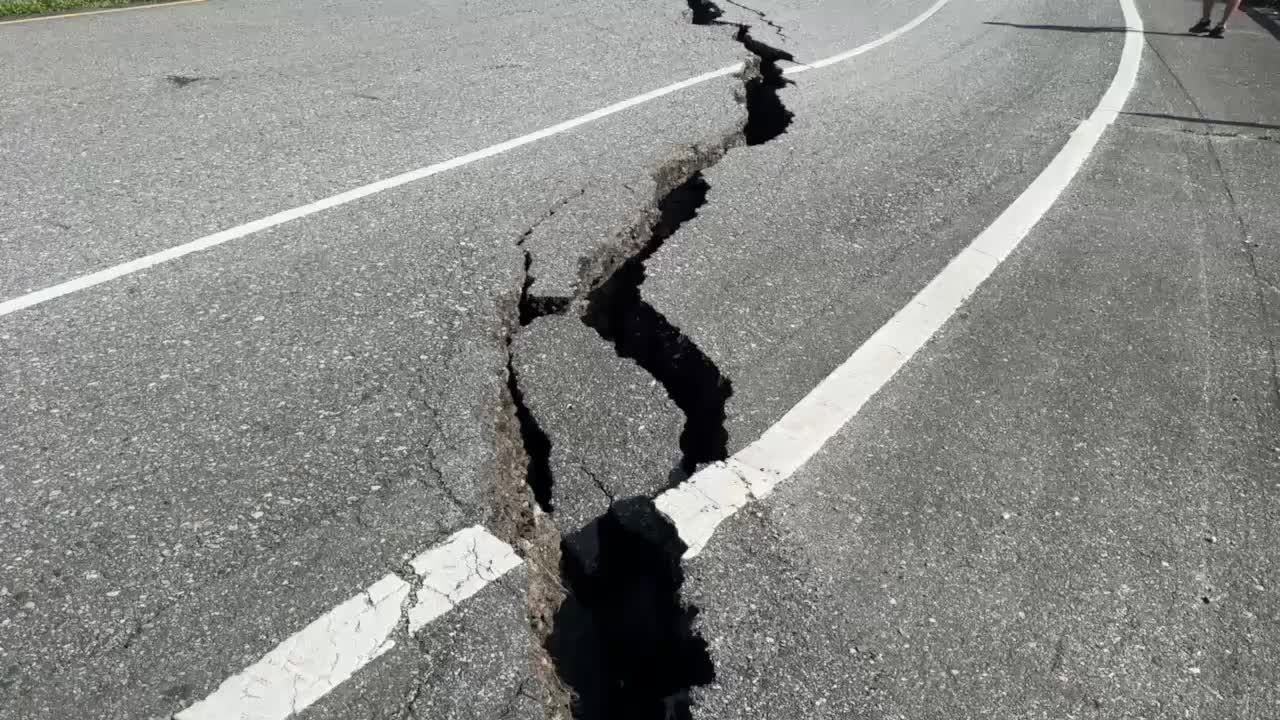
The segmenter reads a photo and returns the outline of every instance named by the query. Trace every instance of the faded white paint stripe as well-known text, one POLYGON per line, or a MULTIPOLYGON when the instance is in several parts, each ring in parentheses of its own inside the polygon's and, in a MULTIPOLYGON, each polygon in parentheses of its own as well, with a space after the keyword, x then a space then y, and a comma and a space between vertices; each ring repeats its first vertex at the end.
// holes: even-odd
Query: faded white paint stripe
POLYGON ((394 647, 397 628, 406 627, 412 634, 522 563, 512 548, 477 525, 457 532, 441 544, 415 557, 410 564, 420 580, 420 588, 410 603, 411 584, 396 574, 386 575, 359 594, 347 600, 284 641, 248 668, 223 682, 210 696, 177 714, 175 720, 283 720, 311 705, 372 661, 394 647))
POLYGON ((1048 211, 1085 163, 1107 127, 1115 120, 1136 83, 1142 49, 1143 22, 1132 0, 1119 0, 1128 29, 1117 71, 1096 109, 1074 131, 1062 149, 1020 196, 916 295, 836 369, 759 438, 725 462, 713 465, 695 474, 686 484, 663 493, 655 504, 672 519, 688 548, 685 558, 697 556, 718 526, 753 499, 765 498, 782 482, 788 479, 815 454, 913 357, 1017 246, 1048 211))
MULTIPOLYGON (((240 225, 179 245, 0 302, 0 316, 4 316, 202 251, 388 190, 471 164, 568 131, 687 88, 740 71, 744 65, 737 63, 659 88, 543 129, 470 153, 356 188, 333 196, 240 225)), ((950 1, 941 0, 907 24, 874 41, 808 65, 787 68, 790 73, 826 66, 846 60, 881 46, 922 23, 950 1)))

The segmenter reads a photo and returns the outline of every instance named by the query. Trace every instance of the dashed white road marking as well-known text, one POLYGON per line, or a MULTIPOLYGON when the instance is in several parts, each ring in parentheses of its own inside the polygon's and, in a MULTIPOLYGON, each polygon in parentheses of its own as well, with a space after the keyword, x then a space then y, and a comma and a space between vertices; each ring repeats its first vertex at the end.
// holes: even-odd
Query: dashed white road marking
MULTIPOLYGON (((0 302, 0 316, 4 316, 235 240, 388 190, 471 164, 568 131, 687 88, 740 71, 744 64, 737 63, 650 91, 546 128, 457 157, 349 190, 342 193, 240 225, 182 244, 0 302)), ((933 6, 903 26, 880 38, 842 53, 802 66, 788 67, 790 73, 826 66, 849 59, 885 44, 921 24, 951 0, 939 0, 933 6)))
POLYGON ((409 598, 414 586, 396 574, 388 574, 290 637, 245 670, 223 682, 210 696, 175 715, 175 720, 284 720, 309 706, 394 646, 396 630, 404 626, 411 635, 522 563, 512 548, 477 525, 457 532, 446 541, 414 558, 410 563, 421 584, 413 599, 409 598))
POLYGON ((1128 29, 1117 71, 1095 110, 1074 131, 1063 148, 1014 202, 914 297, 837 368, 757 440, 724 462, 703 469, 683 484, 660 495, 655 504, 672 519, 688 549, 684 557, 695 557, 711 538, 718 525, 754 499, 766 497, 808 461, 910 360, 1013 250, 1049 210, 1089 157, 1106 128, 1114 122, 1136 83, 1142 49, 1143 22, 1132 0, 1119 0, 1128 29))

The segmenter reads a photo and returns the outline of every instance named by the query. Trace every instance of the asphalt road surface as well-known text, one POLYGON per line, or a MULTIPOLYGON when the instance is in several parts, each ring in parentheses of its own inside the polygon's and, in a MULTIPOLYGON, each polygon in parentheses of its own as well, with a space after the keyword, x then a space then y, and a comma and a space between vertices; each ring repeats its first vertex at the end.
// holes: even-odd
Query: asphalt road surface
POLYGON ((0 719, 700 718, 1280 718, 1280 15, 1259 4, 1237 14, 1222 40, 1187 35, 1199 2, 990 0, 636 2, 214 0, 0 26, 0 719), (799 402, 839 409, 848 395, 813 389, 895 322, 968 245, 1040 189, 1067 144, 1100 136, 960 309, 939 319, 923 346, 834 427, 795 433, 794 447, 813 447, 771 495, 757 494, 682 561, 693 531, 653 505, 745 453, 799 402), (1091 120, 1105 92, 1136 68, 1136 80, 1102 125, 1091 120))

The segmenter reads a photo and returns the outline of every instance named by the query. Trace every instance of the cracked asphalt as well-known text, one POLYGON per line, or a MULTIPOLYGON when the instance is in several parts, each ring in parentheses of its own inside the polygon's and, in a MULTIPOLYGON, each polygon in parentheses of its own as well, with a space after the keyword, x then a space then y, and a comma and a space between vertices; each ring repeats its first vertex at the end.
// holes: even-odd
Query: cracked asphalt
MULTIPOLYGON (((684 2, 212 1, 201 4, 0 27, 0 301, 258 218, 553 125, 678 80, 745 61, 747 76, 725 75, 531 144, 0 318, 0 719, 172 717, 309 623, 457 530, 481 523, 528 560, 297 714, 298 718, 567 718, 566 696, 541 645, 557 621, 568 638, 589 638, 553 605, 573 583, 556 564, 556 532, 581 543, 617 499, 654 495, 684 479, 683 459, 721 457, 750 443, 872 334, 1032 182, 1111 82, 1125 37, 1117 1, 952 0, 921 26, 852 61, 796 75, 762 99, 744 91, 759 66, 733 27, 805 64, 879 38, 924 12, 934 1, 720 1, 717 22, 697 26, 684 2), (510 386, 545 438, 551 493, 530 530, 535 500, 503 451, 511 442, 539 455, 510 417, 510 386), (694 208, 664 206, 665 184, 689 167, 690 145, 708 151, 694 208), (782 135, 748 147, 740 134, 774 95, 790 118, 782 135)), ((791 482, 730 520, 675 583, 715 673, 663 698, 696 718, 1255 717, 1278 716, 1280 455, 1280 15, 1251 6, 1219 42, 1185 35, 1199 3, 1137 0, 1147 28, 1139 81, 1122 114, 1053 209, 960 312, 791 482)), ((636 600, 632 632, 671 613, 636 600)))

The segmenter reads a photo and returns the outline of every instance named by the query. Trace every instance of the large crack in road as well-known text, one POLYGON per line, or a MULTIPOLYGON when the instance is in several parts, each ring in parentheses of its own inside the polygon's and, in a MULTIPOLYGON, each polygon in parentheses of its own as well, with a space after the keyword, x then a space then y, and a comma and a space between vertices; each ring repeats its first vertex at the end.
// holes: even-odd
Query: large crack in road
MULTIPOLYGON (((650 496, 611 500, 609 510, 581 528, 556 528, 551 440, 528 405, 517 365, 516 337, 523 329, 545 316, 575 314, 620 356, 635 363, 659 383, 686 418, 679 440, 680 458, 662 489, 680 483, 701 466, 728 457, 725 409, 733 385, 696 343, 642 298, 646 262, 709 201, 711 187, 703 174, 736 148, 767 143, 785 132, 793 117, 777 93, 788 83, 778 63, 794 57, 753 38, 748 24, 721 21, 723 10, 708 0, 687 0, 693 24, 736 27, 735 38, 750 55, 741 72, 737 98, 746 108, 746 120, 711 143, 691 146, 654 170, 655 196, 628 228, 581 259, 573 296, 541 296, 534 293, 533 256, 523 245, 533 228, 516 240, 525 260, 505 337, 508 406, 499 421, 508 513, 514 524, 513 534, 530 564, 530 620, 541 647, 538 658, 549 718, 570 714, 578 720, 666 720, 691 717, 692 689, 715 680, 715 669, 706 644, 693 625, 698 610, 681 600, 681 558, 686 548, 672 523, 656 509, 650 496), (518 510, 517 480, 536 509, 518 510)), ((549 210, 544 220, 556 214, 571 198, 565 198, 549 210)))
POLYGON ((721 460, 727 456, 728 434, 724 427, 726 403, 732 394, 732 384, 696 344, 642 298, 640 288, 646 277, 645 263, 682 224, 696 215, 697 208, 705 203, 709 187, 698 170, 659 202, 659 219, 641 251, 627 260, 601 284, 589 293, 582 320, 604 340, 612 344, 618 356, 634 361, 659 383, 687 418, 680 438, 681 460, 669 475, 668 486, 674 486, 691 475, 699 464, 721 460))

